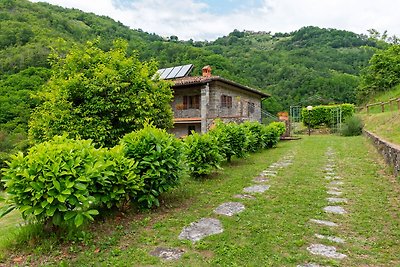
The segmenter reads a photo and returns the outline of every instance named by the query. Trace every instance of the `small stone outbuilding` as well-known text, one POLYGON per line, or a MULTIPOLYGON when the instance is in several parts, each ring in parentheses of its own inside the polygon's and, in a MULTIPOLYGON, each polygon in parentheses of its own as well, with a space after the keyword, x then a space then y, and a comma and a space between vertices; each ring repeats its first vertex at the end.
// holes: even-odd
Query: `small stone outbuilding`
POLYGON ((172 88, 174 92, 174 99, 172 103, 172 107, 174 114, 174 128, 170 131, 179 137, 190 134, 193 130, 200 133, 205 133, 211 128, 217 118, 225 122, 261 121, 261 100, 270 97, 269 95, 254 89, 223 78, 219 76, 212 76, 210 66, 203 67, 203 76, 185 77, 174 79, 172 88))

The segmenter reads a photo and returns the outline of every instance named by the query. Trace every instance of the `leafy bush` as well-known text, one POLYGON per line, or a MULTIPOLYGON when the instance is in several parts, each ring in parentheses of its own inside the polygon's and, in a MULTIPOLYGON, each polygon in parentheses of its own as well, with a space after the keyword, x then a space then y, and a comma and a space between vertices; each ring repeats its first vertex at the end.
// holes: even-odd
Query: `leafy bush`
POLYGON ((128 42, 116 39, 112 48, 107 51, 100 49, 98 40, 93 42, 87 42, 85 46, 75 46, 67 55, 52 53, 50 57, 50 63, 52 67, 52 76, 37 96, 42 102, 31 117, 29 133, 31 141, 38 142, 49 140, 52 136, 67 133, 72 137, 78 136, 85 139, 92 139, 95 144, 110 147, 116 145, 119 139, 128 133, 141 128, 146 121, 151 121, 160 128, 168 128, 172 127, 172 110, 170 104, 173 97, 169 82, 153 78, 158 68, 155 61, 141 62, 135 52, 128 56, 128 42))
POLYGON ((264 126, 262 135, 263 143, 265 148, 269 148, 273 147, 277 144, 279 140, 281 135, 285 132, 285 126, 283 122, 273 122, 268 125, 269 126, 264 126))
POLYGON ((105 149, 99 150, 99 152, 103 161, 98 161, 94 167, 89 170, 94 170, 98 172, 95 183, 91 189, 96 200, 96 204, 110 208, 114 206, 120 208, 128 205, 132 199, 136 199, 139 192, 144 186, 143 178, 138 173, 137 164, 133 159, 129 159, 124 156, 123 148, 120 144, 110 149, 105 149))
POLYGON ((237 156, 235 157, 241 158, 246 155, 245 144, 246 146, 246 134, 243 128, 238 125, 239 124, 233 123, 228 123, 226 124, 220 121, 216 121, 216 127, 209 132, 217 141, 218 147, 219 145, 220 152, 226 159, 230 163, 232 156, 237 156))
POLYGON ((341 104, 339 105, 333 105, 325 106, 327 105, 316 106, 310 111, 303 107, 301 114, 304 125, 312 127, 312 128, 325 125, 330 127, 336 124, 336 117, 334 112, 339 108, 341 111, 342 122, 346 121, 347 118, 352 116, 355 112, 355 108, 353 104, 341 104))
POLYGON ((3 178, 7 192, 10 196, 13 207, 19 209, 24 218, 32 216, 38 221, 49 222, 54 225, 58 226, 65 222, 68 223, 72 222, 78 227, 86 220, 93 220, 93 215, 97 215, 98 211, 92 208, 95 199, 90 193, 90 187, 98 171, 98 167, 97 151, 90 141, 80 140, 76 141, 70 140, 65 137, 55 137, 53 141, 46 142, 38 145, 30 149, 27 156, 24 157, 22 153, 13 156, 8 169, 5 169, 3 178))
POLYGON ((341 130, 341 134, 344 136, 354 136, 361 135, 362 133, 363 125, 362 119, 356 116, 351 116, 353 117, 348 118, 346 122, 346 123, 343 124, 341 130))
POLYGON ((219 151, 218 145, 215 139, 212 135, 208 134, 199 135, 198 133, 194 133, 191 135, 186 137, 184 141, 185 147, 185 154, 186 162, 188 166, 190 174, 195 177, 199 177, 210 174, 214 168, 220 168, 219 164, 223 161, 223 157, 219 151))
POLYGON ((282 136, 286 131, 286 126, 284 122, 271 122, 268 126, 275 129, 276 133, 278 136, 282 136))
POLYGON ((263 127, 260 123, 256 122, 253 122, 247 121, 239 125, 244 129, 246 136, 246 143, 245 148, 247 152, 256 152, 265 147, 264 146, 262 135, 263 131, 263 127))
POLYGON ((88 220, 93 220, 93 215, 98 215, 97 207, 102 206, 109 208, 115 206, 120 207, 137 196, 138 191, 144 187, 143 180, 137 173, 135 160, 124 158, 122 147, 118 146, 112 149, 96 149, 90 140, 72 140, 62 136, 35 146, 29 150, 28 154, 24 157, 22 153, 13 156, 8 168, 4 172, 4 180, 7 193, 12 197, 8 200, 13 204, 4 209, 3 215, 15 208, 20 210, 24 218, 32 216, 38 221, 58 226, 72 224, 78 227, 88 220))
POLYGON ((165 130, 158 129, 151 125, 146 124, 143 129, 126 135, 122 138, 121 143, 124 148, 124 154, 127 157, 136 161, 138 173, 144 180, 144 187, 140 192, 137 198, 139 204, 148 208, 159 205, 158 196, 163 192, 165 192, 179 184, 183 168, 183 147, 181 142, 172 135, 167 133, 165 130))

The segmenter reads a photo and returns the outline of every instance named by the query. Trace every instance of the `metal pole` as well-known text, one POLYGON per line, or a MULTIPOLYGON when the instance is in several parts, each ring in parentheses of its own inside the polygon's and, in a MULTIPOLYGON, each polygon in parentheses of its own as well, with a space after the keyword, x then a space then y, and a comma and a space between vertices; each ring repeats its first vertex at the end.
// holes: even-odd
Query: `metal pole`
POLYGON ((308 110, 308 133, 309 137, 311 133, 310 130, 311 130, 310 127, 311 118, 310 117, 310 110, 308 110))

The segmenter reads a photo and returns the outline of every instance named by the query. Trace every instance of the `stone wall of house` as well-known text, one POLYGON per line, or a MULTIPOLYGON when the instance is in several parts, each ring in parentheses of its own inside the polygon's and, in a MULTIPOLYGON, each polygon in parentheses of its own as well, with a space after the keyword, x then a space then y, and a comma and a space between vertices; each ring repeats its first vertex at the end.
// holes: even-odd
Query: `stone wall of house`
POLYGON ((183 96, 189 96, 200 95, 201 93, 201 88, 199 87, 193 87, 195 88, 190 88, 174 89, 174 99, 171 105, 174 113, 174 117, 177 118, 200 118, 201 116, 201 112, 200 108, 198 109, 191 108, 189 109, 182 109, 183 105, 183 96))
POLYGON ((213 83, 210 87, 210 98, 208 111, 207 118, 207 122, 208 128, 210 128, 215 118, 220 118, 226 122, 237 122, 239 123, 248 120, 261 122, 261 99, 259 95, 249 92, 243 90, 239 90, 233 87, 226 86, 220 83, 213 83), (232 96, 232 107, 221 107, 221 95, 232 96), (249 105, 253 105, 253 108, 249 109, 249 105))
POLYGON ((364 134, 372 141, 374 145, 383 157, 388 165, 392 168, 395 176, 399 176, 400 174, 400 146, 391 143, 368 131, 364 130, 364 134))
POLYGON ((193 124, 185 123, 180 123, 178 124, 174 124, 174 127, 169 132, 175 134, 175 136, 180 137, 187 136, 189 133, 189 126, 194 126, 194 128, 195 132, 200 133, 201 133, 201 124, 199 123, 191 123, 193 124))

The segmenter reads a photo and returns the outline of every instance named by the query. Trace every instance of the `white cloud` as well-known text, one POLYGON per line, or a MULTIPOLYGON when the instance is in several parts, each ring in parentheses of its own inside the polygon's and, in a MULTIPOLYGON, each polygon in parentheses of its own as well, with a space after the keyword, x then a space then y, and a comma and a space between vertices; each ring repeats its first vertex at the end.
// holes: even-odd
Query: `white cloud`
POLYGON ((400 1, 388 0, 366 0, 362 1, 354 0, 264 0, 262 6, 245 9, 231 13, 217 14, 209 10, 213 8, 198 0, 101 0, 92 1, 70 0, 46 0, 46 2, 66 7, 74 7, 84 11, 108 16, 134 29, 140 28, 148 32, 154 32, 163 36, 177 35, 180 39, 211 40, 228 33, 236 29, 247 30, 281 32, 289 32, 310 25, 328 28, 335 28, 349 30, 359 33, 365 33, 369 28, 374 28, 382 32, 387 29, 390 35, 396 34, 400 37, 400 21, 397 14, 400 9, 400 1), (113 1, 117 1, 120 5, 113 5, 113 1))

